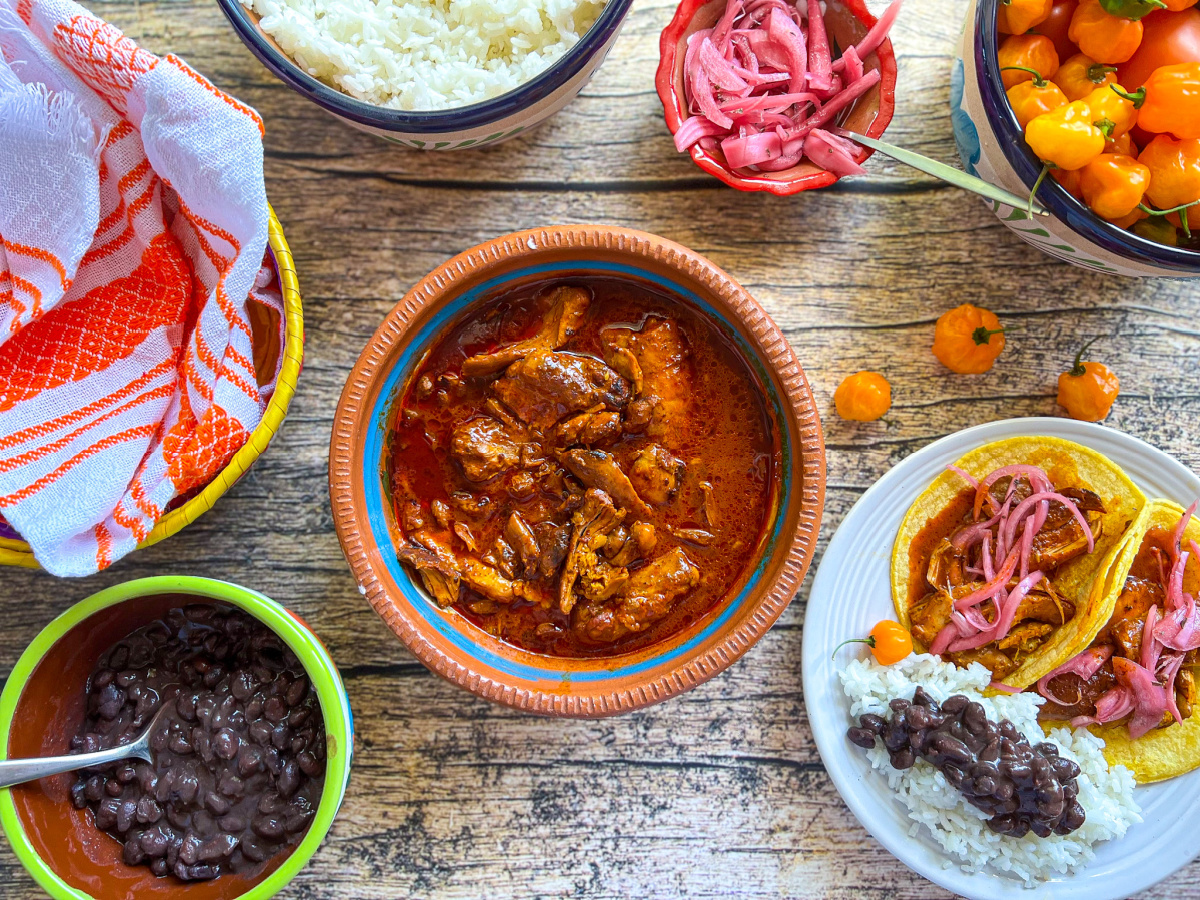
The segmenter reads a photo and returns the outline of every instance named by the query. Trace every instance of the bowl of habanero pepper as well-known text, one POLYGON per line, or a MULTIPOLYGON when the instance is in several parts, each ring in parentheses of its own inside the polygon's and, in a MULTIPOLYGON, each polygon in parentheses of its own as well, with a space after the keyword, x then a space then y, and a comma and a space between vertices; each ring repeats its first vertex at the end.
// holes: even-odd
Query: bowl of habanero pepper
POLYGON ((750 3, 739 0, 683 0, 661 37, 656 86, 677 150, 688 153, 700 168, 739 190, 788 195, 832 184, 842 176, 863 174, 862 164, 873 152, 841 135, 842 128, 878 139, 890 123, 895 109, 896 61, 888 33, 900 9, 900 0, 894 0, 877 20, 860 0, 774 0, 750 3))
POLYGON ((1026 241, 1056 257, 1096 271, 1131 276, 1200 277, 1200 6, 1193 0, 973 0, 952 78, 952 117, 959 151, 967 171, 1019 194, 1035 196, 1051 217, 1031 221, 1025 210, 992 202, 994 212, 1026 241))

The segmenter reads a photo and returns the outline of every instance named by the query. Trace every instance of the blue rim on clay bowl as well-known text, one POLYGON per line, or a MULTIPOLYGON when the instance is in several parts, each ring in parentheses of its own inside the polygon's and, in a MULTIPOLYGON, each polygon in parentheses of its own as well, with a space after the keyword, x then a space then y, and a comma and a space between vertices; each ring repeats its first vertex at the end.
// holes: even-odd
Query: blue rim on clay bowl
POLYGON ((682 246, 653 235, 605 226, 559 226, 507 235, 467 251, 432 272, 396 305, 372 338, 350 374, 335 416, 330 453, 331 501, 339 539, 362 592, 386 623, 432 671, 485 698, 539 714, 586 717, 612 715, 652 704, 694 687, 732 664, 764 635, 798 591, 813 555, 824 504, 825 462, 820 422, 808 382, 786 338, 753 298, 717 266, 682 246), (425 355, 439 338, 493 298, 526 285, 587 278, 616 280, 680 299, 730 341, 758 385, 765 415, 772 419, 778 466, 759 542, 741 574, 707 613, 650 645, 599 658, 567 658, 521 649, 492 635, 453 607, 439 608, 396 555, 403 533, 395 514, 387 470, 389 436, 399 404, 425 355))
MULTIPOLYGON (((1022 196, 1030 193, 1044 166, 1029 148, 1005 92, 997 56, 1000 37, 997 26, 997 11, 1000 0, 974 0, 968 11, 958 57, 953 64, 951 97, 952 119, 956 142, 965 170, 1022 196)), ((1200 277, 1200 252, 1165 245, 1141 237, 1098 217, 1054 180, 1045 178, 1037 198, 1052 215, 1029 221, 1024 210, 988 201, 999 218, 1026 241, 1050 255, 1096 272, 1133 276, 1200 277)))
POLYGON ((357 99, 327 85, 306 72, 259 27, 258 17, 238 0, 217 0, 221 9, 249 50, 277 77, 289 87, 351 126, 412 149, 453 150, 498 143, 532 129, 564 108, 594 76, 615 41, 633 0, 609 0, 593 24, 575 45, 538 75, 493 99, 455 108, 429 111, 406 111, 377 106, 357 99))
POLYGON ((255 873, 228 873, 207 882, 181 882, 170 876, 155 878, 146 866, 125 866, 121 844, 95 827, 90 810, 76 810, 68 795, 75 776, 71 773, 0 791, 0 823, 16 856, 42 888, 56 900, 108 900, 115 897, 150 896, 183 900, 266 900, 284 888, 317 851, 331 827, 346 792, 353 753, 353 723, 348 697, 337 669, 322 642, 299 617, 266 596, 238 585, 200 577, 164 576, 134 580, 110 587, 77 603, 43 629, 18 660, 0 695, 0 748, 4 757, 65 754, 85 714, 85 685, 101 655, 117 641, 172 609, 192 602, 216 602, 236 606, 265 624, 286 643, 302 664, 319 701, 327 732, 325 780, 314 818, 299 843, 255 873))

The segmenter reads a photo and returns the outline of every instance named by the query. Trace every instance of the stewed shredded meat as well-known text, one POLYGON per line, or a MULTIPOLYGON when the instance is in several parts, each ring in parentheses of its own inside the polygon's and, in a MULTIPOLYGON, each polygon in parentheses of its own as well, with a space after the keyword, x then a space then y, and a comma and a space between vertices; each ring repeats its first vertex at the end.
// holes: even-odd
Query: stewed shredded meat
POLYGON ((494 299, 440 337, 400 400, 393 428, 390 481, 402 539, 397 552, 440 607, 457 609, 490 633, 526 649, 565 656, 609 655, 634 650, 696 623, 743 581, 764 540, 779 464, 778 436, 758 383, 737 350, 713 324, 678 299, 616 281, 596 279, 585 287, 568 284, 535 287, 494 299), (717 505, 731 514, 715 517, 717 505))

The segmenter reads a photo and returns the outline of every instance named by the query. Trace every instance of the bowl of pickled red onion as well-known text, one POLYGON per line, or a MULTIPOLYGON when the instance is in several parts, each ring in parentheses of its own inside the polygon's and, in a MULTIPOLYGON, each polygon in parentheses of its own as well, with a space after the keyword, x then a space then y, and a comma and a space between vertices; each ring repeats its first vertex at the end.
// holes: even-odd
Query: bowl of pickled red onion
POLYGON ((894 114, 897 63, 888 33, 899 11, 900 0, 894 0, 877 20, 860 0, 683 0, 661 37, 656 85, 677 150, 689 153, 699 167, 736 189, 787 195, 827 186, 844 176, 863 174, 862 164, 872 151, 844 137, 843 128, 877 138, 884 133, 894 114))

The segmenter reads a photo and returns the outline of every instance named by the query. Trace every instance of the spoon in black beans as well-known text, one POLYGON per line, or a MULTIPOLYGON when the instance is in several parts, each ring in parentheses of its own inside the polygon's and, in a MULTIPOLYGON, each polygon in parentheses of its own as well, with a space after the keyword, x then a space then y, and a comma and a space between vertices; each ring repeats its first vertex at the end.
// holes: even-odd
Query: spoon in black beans
POLYGON ((68 772, 107 765, 129 759, 140 759, 150 763, 154 762, 150 741, 157 725, 168 708, 163 705, 133 742, 94 752, 59 756, 0 760, 0 789, 68 772))

